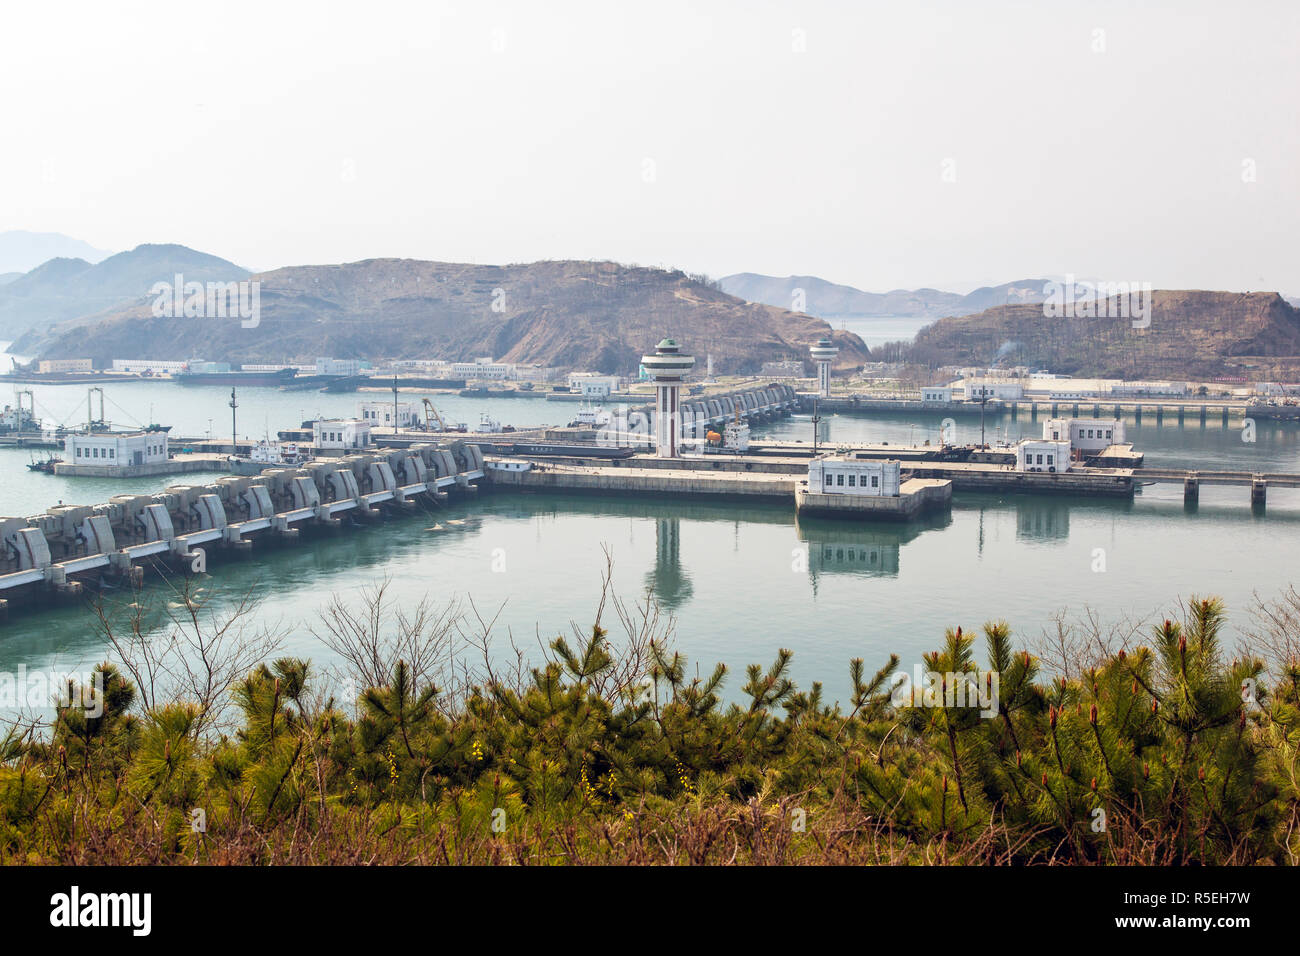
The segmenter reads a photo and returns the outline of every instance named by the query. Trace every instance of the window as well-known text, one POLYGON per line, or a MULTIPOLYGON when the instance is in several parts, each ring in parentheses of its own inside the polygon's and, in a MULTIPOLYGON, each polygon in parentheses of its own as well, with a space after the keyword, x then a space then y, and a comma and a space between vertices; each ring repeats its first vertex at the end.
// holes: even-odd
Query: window
POLYGON ((1047 465, 1054 465, 1054 455, 1050 453, 1047 456, 1047 465))
POLYGON ((848 483, 849 487, 855 487, 856 483, 856 475, 850 474, 848 477, 848 483))
POLYGON ((110 459, 115 458, 115 449, 110 449, 108 451, 110 459))
POLYGON ((1038 453, 1037 458, 1037 464, 1043 464, 1043 455, 1038 453))
POLYGON ((879 486, 879 476, 873 475, 871 479, 871 485, 874 489, 879 486))
POLYGON ((833 482, 833 477, 830 473, 826 473, 824 483, 827 487, 831 486, 833 482))
POLYGON ((844 486, 844 474, 840 474, 836 476, 837 480, 837 486, 844 486))
POLYGON ((1105 437, 1109 440, 1112 436, 1112 430, 1108 429, 1107 431, 1106 429, 1105 437))

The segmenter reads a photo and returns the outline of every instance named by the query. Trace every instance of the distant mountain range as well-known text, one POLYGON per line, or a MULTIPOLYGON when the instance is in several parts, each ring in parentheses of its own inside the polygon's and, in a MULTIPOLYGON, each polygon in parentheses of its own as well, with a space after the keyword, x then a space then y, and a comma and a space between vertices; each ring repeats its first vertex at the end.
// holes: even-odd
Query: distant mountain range
MULTIPOLYGON (((485 355, 512 363, 635 373, 642 354, 667 335, 676 336, 702 367, 711 353, 718 373, 756 373, 765 361, 807 360, 809 344, 826 335, 840 345, 839 368, 856 368, 871 358, 859 336, 832 328, 819 318, 737 298, 681 272, 588 261, 552 261, 506 266, 454 264, 401 259, 379 259, 347 264, 291 267, 258 274, 261 320, 251 329, 234 319, 162 318, 153 316, 139 284, 132 305, 53 329, 30 332, 11 347, 15 352, 53 358, 89 357, 104 365, 114 358, 184 359, 193 357, 240 362, 311 361, 320 356, 466 359, 485 355)), ((160 258, 168 270, 183 271, 186 279, 205 280, 192 258, 202 255, 179 247, 140 247, 178 250, 160 258)), ((220 278, 237 278, 226 261, 203 256, 220 278)), ((42 267, 52 273, 70 268, 58 261, 42 267)), ((30 277, 0 288, 0 303, 13 288, 30 277)))
POLYGON ((1276 293, 1156 291, 1149 327, 1134 329, 1129 319, 1046 318, 1044 279, 1024 279, 963 294, 930 289, 870 293, 810 276, 778 278, 746 273, 711 282, 682 272, 589 261, 549 261, 500 267, 382 258, 340 265, 294 266, 255 275, 224 259, 173 244, 145 245, 94 263, 79 257, 54 257, 21 274, 0 273, 0 339, 14 339, 13 352, 53 358, 89 357, 102 367, 115 358, 185 359, 195 357, 236 362, 312 361, 317 357, 468 359, 486 355, 506 362, 632 373, 642 354, 667 334, 678 338, 702 365, 710 353, 719 373, 756 373, 765 361, 806 361, 809 343, 828 335, 840 346, 837 369, 850 370, 873 360, 864 342, 854 333, 833 330, 826 320, 883 317, 934 318, 901 357, 919 365, 1032 365, 1067 374, 1159 378, 1300 378, 1300 310, 1276 293), (150 288, 179 274, 188 282, 258 280, 261 316, 253 328, 234 318, 165 318, 152 315, 150 288))
POLYGON ((936 318, 970 314, 1007 303, 1034 303, 1043 301, 1046 279, 1025 279, 996 286, 982 287, 964 295, 927 288, 874 293, 835 283, 813 276, 792 276, 781 278, 749 273, 741 273, 723 277, 718 283, 724 291, 749 301, 789 308, 801 306, 808 313, 825 319, 892 317, 936 318))
POLYGON ((57 233, 41 233, 17 230, 0 232, 0 274, 26 272, 51 259, 58 258, 79 258, 95 264, 113 254, 109 251, 98 249, 86 242, 57 233))
POLYGON ((85 325, 108 313, 140 300, 157 281, 172 281, 176 274, 183 274, 187 281, 233 281, 249 277, 249 271, 225 260, 174 244, 144 244, 128 252, 118 253, 94 264, 81 258, 55 258, 0 286, 0 339, 27 339, 26 349, 58 333, 51 328, 62 323, 85 325))

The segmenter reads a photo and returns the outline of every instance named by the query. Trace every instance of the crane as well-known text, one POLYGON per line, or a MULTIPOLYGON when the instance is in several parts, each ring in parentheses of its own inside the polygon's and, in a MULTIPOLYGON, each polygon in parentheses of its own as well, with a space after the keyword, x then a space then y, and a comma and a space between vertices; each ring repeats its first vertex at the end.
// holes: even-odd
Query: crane
POLYGON ((445 422, 430 400, 427 397, 422 399, 425 412, 425 426, 426 430, 444 432, 448 430, 445 422), (436 429, 433 427, 436 423, 436 429))

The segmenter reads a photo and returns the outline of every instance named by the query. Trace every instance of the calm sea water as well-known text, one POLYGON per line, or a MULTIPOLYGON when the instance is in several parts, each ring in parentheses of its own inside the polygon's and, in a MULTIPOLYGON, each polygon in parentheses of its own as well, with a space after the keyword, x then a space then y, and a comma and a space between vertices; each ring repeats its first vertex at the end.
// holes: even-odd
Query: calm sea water
MULTIPOLYGON (((1097 609, 1104 618, 1161 614, 1191 593, 1218 593, 1229 601, 1232 629, 1244 628, 1254 595, 1275 596, 1297 577, 1293 556, 1300 531, 1300 491, 1270 489, 1266 516, 1251 514, 1245 488, 1203 488, 1197 512, 1185 513, 1179 486, 1154 484, 1130 502, 959 494, 950 516, 902 526, 798 521, 786 506, 487 494, 481 499, 279 549, 255 548, 249 557, 211 563, 214 609, 253 586, 263 595, 258 621, 282 624, 290 633, 284 652, 330 661, 309 628, 332 594, 350 595, 387 577, 400 601, 466 599, 499 615, 496 632, 529 651, 574 624, 589 626, 598 601, 604 546, 614 558, 614 588, 630 600, 651 588, 675 620, 677 646, 704 669, 720 660, 732 666, 729 693, 738 694, 744 664, 769 661, 779 647, 792 647, 799 683, 823 680, 831 697, 845 697, 847 660, 860 655, 874 668, 895 650, 909 667, 954 624, 973 629, 988 619, 1006 618, 1022 636, 1040 633, 1058 610, 1097 609), (1094 572, 1097 548, 1105 552, 1106 571, 1094 572)), ((1243 443, 1237 429, 1146 424, 1128 431, 1151 465, 1300 472, 1300 428, 1260 423, 1255 444, 1243 443)), ((13 615, 0 628, 0 672, 39 668, 81 669, 106 656, 88 609, 69 607, 13 615)), ((227 390, 140 382, 110 388, 110 417, 125 422, 155 418, 194 434, 228 425, 227 390)), ((92 503, 124 490, 150 491, 192 476, 131 482, 57 478, 26 472, 27 452, 0 450, 0 514, 27 515, 61 501, 92 503)), ((319 415, 353 414, 358 397, 245 389, 239 394, 249 434, 319 415)), ((832 414, 822 425, 822 441, 908 443, 937 438, 941 413, 915 420, 832 414)), ((537 399, 482 401, 438 396, 437 405, 450 418, 475 422, 481 412, 520 426, 568 420, 574 407, 537 399)), ((54 420, 77 421, 84 388, 37 386, 37 411, 54 420)), ((758 428, 757 436, 811 441, 813 424, 806 416, 758 428)), ((989 417, 989 439, 1040 433, 1037 423, 989 417)), ((978 419, 958 421, 959 441, 979 439, 978 419)), ((166 587, 150 585, 149 600, 165 600, 166 587)))
POLYGON ((839 318, 827 319, 833 328, 846 330, 857 334, 870 349, 891 341, 912 341, 921 328, 936 320, 904 316, 888 316, 886 317, 843 319, 839 318))

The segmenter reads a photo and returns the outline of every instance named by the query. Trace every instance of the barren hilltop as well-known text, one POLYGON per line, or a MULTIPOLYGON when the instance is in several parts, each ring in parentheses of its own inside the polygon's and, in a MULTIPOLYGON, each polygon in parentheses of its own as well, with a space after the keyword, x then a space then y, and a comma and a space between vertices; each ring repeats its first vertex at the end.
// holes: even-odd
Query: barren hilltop
POLYGON ((628 373, 636 371, 640 355, 666 335, 675 336, 702 361, 711 352, 718 372, 753 373, 766 361, 806 359, 809 343, 828 335, 840 346, 838 366, 847 369, 863 365, 871 357, 862 340, 815 317, 735 298, 704 279, 679 272, 602 262, 553 261, 501 266, 442 263, 403 259, 374 259, 350 264, 288 267, 252 276, 260 282, 260 324, 245 329, 237 319, 155 318, 147 298, 90 326, 63 328, 19 344, 47 358, 91 357, 98 365, 123 356, 181 360, 192 357, 239 362, 312 361, 319 356, 465 359, 486 355, 508 362, 628 373))
POLYGON ((1152 292, 1149 327, 1135 329, 1129 317, 1116 317, 1118 308, 1108 308, 1111 317, 1047 317, 1042 304, 1005 305, 967 316, 942 319, 922 329, 909 353, 909 360, 924 365, 987 366, 991 364, 1038 366, 1077 376, 1144 378, 1234 378, 1296 380, 1300 375, 1300 312, 1275 292, 1156 291, 1152 292))

